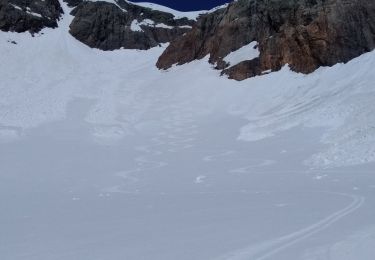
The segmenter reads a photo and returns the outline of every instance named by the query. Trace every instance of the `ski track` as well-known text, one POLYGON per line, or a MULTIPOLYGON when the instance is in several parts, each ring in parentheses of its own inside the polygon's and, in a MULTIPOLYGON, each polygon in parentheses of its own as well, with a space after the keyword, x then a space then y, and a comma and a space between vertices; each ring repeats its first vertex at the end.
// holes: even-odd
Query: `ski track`
POLYGON ((222 158, 226 158, 227 156, 234 155, 236 152, 232 150, 227 150, 225 151, 205 156, 203 159, 203 161, 208 162, 213 162, 221 159, 222 158))
MULTIPOLYGON (((139 173, 161 168, 166 167, 169 163, 152 160, 148 157, 159 155, 166 151, 173 153, 177 152, 181 149, 185 149, 183 145, 192 145, 195 140, 194 136, 198 133, 197 128, 191 117, 185 118, 182 112, 179 116, 164 119, 161 121, 165 123, 164 130, 151 139, 152 144, 138 146, 134 149, 145 154, 134 159, 138 166, 134 169, 123 172, 123 177, 134 183, 139 181, 139 178, 129 174, 139 173), (192 125, 192 128, 184 127, 186 125, 192 125)), ((360 208, 365 203, 365 198, 360 196, 350 194, 327 192, 323 192, 328 194, 347 197, 353 200, 348 206, 331 214, 318 222, 302 229, 274 240, 260 244, 261 245, 244 249, 233 253, 221 259, 230 260, 239 260, 243 259, 250 260, 266 260, 316 234, 323 231, 360 208)), ((238 153, 233 150, 223 150, 225 151, 207 155, 201 159, 208 163, 223 160, 230 162, 253 161, 250 165, 229 170, 229 173, 247 173, 254 169, 272 165, 277 162, 273 160, 256 158, 246 159, 230 158, 238 153)), ((201 175, 196 177, 195 184, 200 184, 204 183, 207 176, 201 175)), ((117 186, 112 188, 117 192, 124 190, 117 186)), ((238 192, 247 192, 245 191, 235 191, 238 192)))
POLYGON ((253 246, 242 250, 231 253, 226 256, 220 258, 217 260, 265 260, 271 257, 276 255, 281 252, 298 243, 328 228, 340 220, 349 215, 357 210, 366 202, 364 197, 351 194, 342 193, 326 192, 323 193, 347 197, 353 200, 347 207, 335 212, 318 222, 300 230, 284 236, 272 241, 263 243, 257 247, 253 246))
POLYGON ((247 161, 254 161, 254 163, 244 167, 236 168, 228 171, 231 173, 237 173, 241 174, 248 173, 258 168, 272 165, 276 163, 276 161, 275 160, 263 159, 256 159, 252 158, 247 161))

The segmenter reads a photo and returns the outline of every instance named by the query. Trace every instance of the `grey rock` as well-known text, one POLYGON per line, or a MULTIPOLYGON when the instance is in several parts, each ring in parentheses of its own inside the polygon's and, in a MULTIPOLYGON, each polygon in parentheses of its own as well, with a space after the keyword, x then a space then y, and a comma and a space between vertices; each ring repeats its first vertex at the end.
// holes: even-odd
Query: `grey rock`
POLYGON ((162 43, 168 42, 189 31, 191 26, 196 22, 186 18, 180 19, 175 19, 173 15, 169 13, 154 10, 135 5, 121 0, 115 4, 104 2, 81 2, 72 12, 74 18, 70 26, 70 34, 80 41, 91 47, 103 50, 112 50, 121 48, 132 49, 148 49, 156 46, 162 43), (138 23, 140 30, 132 30, 132 23, 138 23), (146 20, 151 20, 155 24, 146 24, 146 20), (165 28, 157 25, 163 24, 165 28))
POLYGON ((0 0, 0 30, 5 31, 24 32, 28 31, 31 33, 35 33, 46 27, 55 28, 57 27, 57 23, 63 11, 58 0, 0 0))
POLYGON ((85 0, 63 0, 66 4, 67 2, 68 7, 75 7, 77 6, 85 0))

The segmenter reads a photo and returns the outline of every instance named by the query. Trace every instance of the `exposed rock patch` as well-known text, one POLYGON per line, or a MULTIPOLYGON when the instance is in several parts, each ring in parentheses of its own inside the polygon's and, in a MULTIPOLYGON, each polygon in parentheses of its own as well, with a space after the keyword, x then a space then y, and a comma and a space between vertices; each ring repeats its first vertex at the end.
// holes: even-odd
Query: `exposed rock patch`
POLYGON ((85 0, 62 0, 69 6, 67 7, 71 7, 72 8, 77 6, 85 0))
POLYGON ((214 64, 231 78, 242 80, 257 75, 269 70, 276 71, 287 64, 296 72, 309 73, 321 66, 329 66, 342 62, 346 62, 358 56, 375 48, 375 0, 279 0, 239 0, 230 4, 227 8, 202 16, 192 30, 184 35, 174 40, 159 59, 156 66, 161 69, 166 69, 175 64, 183 64, 210 55, 210 63, 214 64), (253 59, 244 60, 237 64, 228 64, 223 59, 230 53, 237 50, 253 41, 257 41, 259 45, 260 56, 253 59))
MULTIPOLYGON (((168 42, 189 31, 195 22, 186 18, 176 19, 172 14, 151 9, 139 6, 120 0, 115 4, 104 2, 80 2, 72 12, 75 17, 70 26, 70 32, 75 38, 91 47, 106 50, 112 50, 121 48, 132 49, 148 49, 157 45, 168 42)), ((74 6, 74 2, 70 0, 70 4, 74 6)))
POLYGON ((4 31, 23 32, 29 31, 31 33, 35 33, 46 27, 54 28, 57 27, 57 23, 63 11, 58 0, 0 0, 0 30, 4 31))

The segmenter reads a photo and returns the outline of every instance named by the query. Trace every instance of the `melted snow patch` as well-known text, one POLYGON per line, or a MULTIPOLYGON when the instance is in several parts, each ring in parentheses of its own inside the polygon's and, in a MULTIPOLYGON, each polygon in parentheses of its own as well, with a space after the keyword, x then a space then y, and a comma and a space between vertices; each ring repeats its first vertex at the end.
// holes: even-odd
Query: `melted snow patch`
MULTIPOLYGON (((150 19, 145 19, 140 22, 139 21, 135 19, 136 20, 133 20, 130 27, 132 31, 137 32, 137 31, 139 32, 143 31, 142 27, 140 26, 144 26, 153 27, 167 29, 171 29, 175 28, 174 26, 170 26, 163 23, 154 23, 156 22, 150 19)), ((186 25, 184 26, 178 26, 178 28, 186 28, 190 29, 193 27, 186 25)))

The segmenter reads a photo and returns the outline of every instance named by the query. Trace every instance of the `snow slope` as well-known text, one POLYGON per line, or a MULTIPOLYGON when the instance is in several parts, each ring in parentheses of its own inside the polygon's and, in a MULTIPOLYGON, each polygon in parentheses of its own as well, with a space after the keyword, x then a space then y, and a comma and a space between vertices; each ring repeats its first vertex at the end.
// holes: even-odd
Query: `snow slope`
POLYGON ((321 141, 328 146, 308 160, 309 164, 326 167, 357 164, 375 161, 374 129, 375 121, 373 115, 375 106, 372 101, 375 94, 372 88, 374 59, 374 53, 369 53, 344 65, 340 64, 330 68, 322 68, 309 75, 296 74, 285 68, 279 72, 247 80, 240 83, 222 78, 203 61, 175 68, 167 73, 157 71, 153 65, 164 48, 156 48, 147 52, 123 50, 112 52, 103 52, 89 49, 73 39, 67 32, 70 16, 63 18, 61 29, 55 30, 45 30, 43 34, 34 38, 26 34, 1 33, 1 54, 7 62, 1 64, 2 79, 1 92, 1 111, 2 139, 24 128, 35 127, 43 123, 64 118, 67 103, 76 97, 83 97, 96 100, 96 106, 89 112, 86 121, 97 125, 98 135, 114 131, 120 136, 130 132, 134 121, 141 121, 141 115, 153 101, 146 97, 138 97, 136 108, 133 103, 136 95, 149 94, 150 83, 173 87, 173 91, 165 90, 168 94, 176 96, 174 102, 188 99, 195 104, 197 114, 221 109, 221 112, 246 118, 250 123, 241 129, 239 139, 251 141, 270 136, 279 131, 286 130, 299 125, 311 127, 323 127, 327 129, 321 141), (16 41, 18 45, 10 44, 12 40, 16 41), (28 64, 20 67, 20 62, 28 64), (121 87, 126 83, 129 87, 121 87), (121 113, 128 109, 129 113, 121 113))
POLYGON ((374 81, 375 52, 368 53, 348 63, 320 69, 309 75, 297 74, 285 67, 281 71, 238 82, 221 77, 205 60, 197 61, 165 71, 156 70, 154 64, 166 46, 145 51, 123 50, 104 52, 83 45, 68 34, 68 27, 72 17, 64 4, 65 14, 58 29, 47 29, 37 36, 0 32, 0 55, 4 61, 0 65, 0 207, 0 258, 6 260, 113 259, 244 259, 311 260, 315 259, 346 260, 372 260, 374 244, 375 140, 375 98, 374 81), (343 259, 342 248, 349 250, 343 259))

